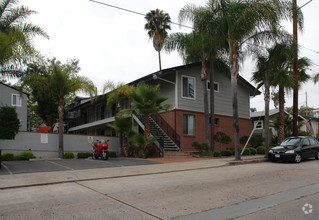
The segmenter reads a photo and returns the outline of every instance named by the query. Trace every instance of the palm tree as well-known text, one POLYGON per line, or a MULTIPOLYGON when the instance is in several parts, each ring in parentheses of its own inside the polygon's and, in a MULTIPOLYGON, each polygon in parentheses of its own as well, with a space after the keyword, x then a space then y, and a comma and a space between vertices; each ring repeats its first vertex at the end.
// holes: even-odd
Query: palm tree
POLYGON ((153 40, 153 45, 154 49, 158 52, 159 60, 159 65, 160 71, 162 70, 161 63, 161 59, 160 52, 163 47, 165 39, 168 35, 167 30, 171 29, 170 25, 171 21, 169 14, 159 9, 155 9, 157 10, 152 10, 146 14, 145 18, 147 22, 144 27, 144 29, 149 32, 148 33, 149 38, 153 40))
POLYGON ((295 76, 293 72, 293 65, 294 53, 296 45, 295 44, 283 43, 279 44, 277 43, 273 48, 269 50, 273 57, 274 61, 272 65, 273 67, 273 72, 272 85, 279 86, 278 96, 279 108, 279 120, 278 137, 278 141, 282 141, 285 137, 284 105, 285 101, 285 88, 287 91, 293 88, 297 85, 299 87, 301 83, 305 82, 311 78, 306 72, 310 65, 310 60, 304 57, 299 59, 300 65, 298 68, 299 74, 299 78, 295 80, 295 76))
POLYGON ((34 65, 33 68, 28 70, 29 74, 25 76, 22 80, 33 90, 41 90, 42 93, 48 93, 52 95, 55 99, 57 105, 59 132, 59 157, 63 158, 64 153, 63 138, 64 122, 63 124, 64 112, 64 107, 71 98, 74 97, 76 92, 82 92, 90 94, 91 97, 96 96, 96 89, 92 81, 85 77, 76 75, 80 69, 78 66, 78 60, 72 60, 65 64, 61 63, 54 58, 46 62, 41 66, 34 65), (43 81, 48 83, 44 86, 38 83, 42 78, 46 78, 43 81))
POLYGON ((200 61, 202 65, 201 77, 203 88, 206 88, 208 75, 209 74, 211 88, 210 89, 211 126, 210 128, 211 134, 209 134, 209 125, 208 94, 206 89, 203 90, 204 94, 205 133, 206 144, 210 142, 210 150, 214 150, 214 76, 215 68, 223 71, 228 69, 221 58, 221 53, 227 46, 226 41, 220 37, 219 31, 221 31, 219 18, 215 16, 212 7, 203 7, 192 5, 187 5, 180 10, 179 15, 179 21, 180 23, 186 20, 193 22, 193 32, 189 34, 177 33, 170 35, 166 41, 165 49, 169 51, 178 50, 185 63, 188 63, 200 61), (214 22, 214 31, 209 31, 205 28, 202 28, 203 25, 208 19, 212 25, 214 22))
POLYGON ((110 109, 114 105, 116 105, 116 113, 120 112, 122 109, 120 102, 123 100, 128 99, 132 93, 133 87, 129 85, 125 85, 124 83, 118 83, 116 84, 112 83, 114 82, 108 81, 104 84, 103 89, 103 93, 105 93, 107 91, 112 91, 107 94, 107 108, 110 109))
POLYGON ((202 69, 201 70, 201 78, 203 86, 204 99, 203 101, 204 105, 205 125, 205 139, 208 144, 210 140, 209 135, 209 126, 208 93, 206 88, 207 84, 207 76, 208 68, 207 68, 209 57, 210 57, 209 52, 214 45, 210 45, 210 41, 209 36, 202 33, 197 32, 193 31, 192 33, 174 33, 169 36, 166 41, 164 49, 169 52, 174 51, 172 50, 177 50, 183 59, 185 64, 187 64, 199 61, 201 62, 202 69))
POLYGON ((157 138, 155 137, 153 137, 148 140, 147 141, 146 137, 140 134, 136 134, 134 135, 133 135, 131 139, 134 144, 138 147, 142 149, 142 154, 144 159, 145 158, 147 157, 146 152, 146 150, 147 146, 148 146, 154 142, 155 142, 157 138))
POLYGON ((107 126, 111 127, 113 129, 117 132, 123 133, 122 134, 122 138, 124 150, 124 154, 127 158, 128 154, 128 143, 127 138, 132 129, 132 118, 130 117, 115 117, 115 120, 113 124, 112 125, 108 124, 107 126))
POLYGON ((0 3, 0 43, 0 70, 2 75, 17 76, 21 76, 21 71, 16 70, 16 68, 12 69, 12 64, 16 64, 18 66, 23 63, 30 60, 34 56, 36 55, 36 51, 33 46, 32 42, 32 38, 36 36, 42 36, 48 38, 48 35, 38 26, 26 22, 27 18, 36 12, 24 6, 18 6, 19 2, 18 0, 2 0, 0 3))
POLYGON ((258 83, 257 89, 261 87, 262 86, 264 86, 264 91, 265 111, 265 120, 264 127, 265 145, 266 149, 265 153, 266 157, 268 156, 269 146, 269 112, 270 92, 270 79, 272 71, 271 68, 271 64, 270 57, 266 57, 261 55, 259 57, 258 55, 257 67, 257 71, 253 73, 253 75, 252 80, 257 83, 258 83))
MULTIPOLYGON (((239 130, 238 113, 237 82, 239 75, 239 55, 243 50, 245 45, 250 42, 255 43, 247 49, 253 49, 253 45, 257 45, 270 39, 277 31, 278 24, 285 14, 287 8, 282 6, 288 2, 275 0, 270 1, 262 0, 257 1, 251 0, 246 1, 242 0, 233 1, 231 0, 212 0, 208 3, 214 10, 215 16, 219 17, 223 25, 220 26, 226 31, 219 32, 224 34, 222 38, 226 39, 229 46, 228 60, 230 67, 231 78, 232 96, 233 120, 233 128, 235 149, 235 159, 240 160, 239 130)), ((213 30, 214 26, 210 25, 208 19, 206 28, 213 30)))
POLYGON ((266 151, 265 152, 266 156, 268 156, 269 146, 269 113, 270 91, 270 87, 279 85, 279 114, 280 116, 278 134, 279 140, 282 140, 284 137, 284 126, 285 126, 283 118, 284 116, 284 88, 290 88, 294 82, 292 78, 288 69, 290 63, 293 57, 291 55, 291 50, 293 49, 293 45, 287 44, 282 43, 282 44, 277 43, 271 48, 267 48, 267 55, 259 55, 257 58, 257 71, 253 75, 252 80, 259 84, 257 88, 264 86, 265 113, 265 124, 264 126, 266 151))
MULTIPOLYGON (((162 105, 164 101, 168 99, 168 97, 164 97, 160 96, 159 89, 159 85, 154 87, 147 85, 143 83, 141 83, 137 85, 137 86, 133 91, 131 95, 131 99, 133 104, 133 111, 136 115, 145 117, 144 128, 145 126, 145 135, 146 141, 150 141, 150 134, 151 134, 149 118, 151 114, 156 114, 163 110, 167 112, 170 108, 170 104, 162 105)), ((143 155, 145 155, 145 151, 143 149, 143 155)))

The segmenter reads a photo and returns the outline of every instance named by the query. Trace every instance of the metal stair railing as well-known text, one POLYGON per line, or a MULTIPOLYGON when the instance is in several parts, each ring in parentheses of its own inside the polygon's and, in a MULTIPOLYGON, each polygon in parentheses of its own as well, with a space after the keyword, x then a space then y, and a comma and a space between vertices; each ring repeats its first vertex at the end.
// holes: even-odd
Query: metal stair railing
POLYGON ((172 127, 166 122, 164 118, 158 114, 155 114, 151 115, 151 117, 160 127, 171 139, 180 149, 180 137, 172 127))

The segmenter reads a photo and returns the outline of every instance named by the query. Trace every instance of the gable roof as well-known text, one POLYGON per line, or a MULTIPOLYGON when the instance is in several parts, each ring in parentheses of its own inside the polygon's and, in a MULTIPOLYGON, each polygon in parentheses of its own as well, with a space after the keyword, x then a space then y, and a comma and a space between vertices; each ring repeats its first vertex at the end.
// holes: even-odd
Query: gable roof
MULTIPOLYGON (((0 83, 1 84, 5 86, 15 90, 19 92, 21 91, 15 88, 14 87, 1 82, 0 83)), ((29 94, 25 92, 23 92, 21 92, 28 96, 29 96, 29 94)))
MULTIPOLYGON (((187 69, 193 67, 201 66, 201 62, 196 62, 198 63, 194 63, 183 65, 178 66, 170 68, 164 69, 161 71, 157 71, 140 78, 128 83, 129 85, 133 85, 143 81, 149 80, 153 78, 153 75, 157 75, 159 77, 172 73, 173 73, 179 70, 187 69)), ((239 82, 241 82, 245 85, 247 86, 250 91, 251 96, 261 95, 261 92, 246 80, 243 77, 239 76, 239 82)), ((230 78, 230 74, 228 74, 229 76, 230 78)))

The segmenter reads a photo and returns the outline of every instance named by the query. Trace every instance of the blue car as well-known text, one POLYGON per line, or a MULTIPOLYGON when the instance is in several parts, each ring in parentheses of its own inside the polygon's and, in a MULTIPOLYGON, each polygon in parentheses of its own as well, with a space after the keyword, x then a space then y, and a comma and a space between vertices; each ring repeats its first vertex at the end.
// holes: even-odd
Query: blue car
POLYGON ((313 157, 318 160, 319 158, 319 142, 315 138, 306 136, 299 136, 295 137, 289 137, 285 139, 277 146, 273 148, 269 151, 268 156, 269 160, 273 161, 277 161, 281 160, 286 161, 291 161, 297 163, 299 163, 304 159, 313 157))

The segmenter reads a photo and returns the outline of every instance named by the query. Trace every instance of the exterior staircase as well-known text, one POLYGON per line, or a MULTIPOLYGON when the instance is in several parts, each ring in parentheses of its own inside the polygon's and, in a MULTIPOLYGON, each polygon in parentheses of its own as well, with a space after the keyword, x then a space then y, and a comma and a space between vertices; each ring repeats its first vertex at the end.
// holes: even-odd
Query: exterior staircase
MULTIPOLYGON (((157 115, 155 116, 150 116, 150 122, 151 134, 153 137, 157 137, 157 143, 155 143, 161 150, 166 151, 180 151, 179 142, 179 137, 176 133, 167 123, 161 116, 157 115)), ((143 115, 143 117, 135 117, 137 116, 133 117, 142 128, 144 131, 144 123, 145 119, 143 115)))

